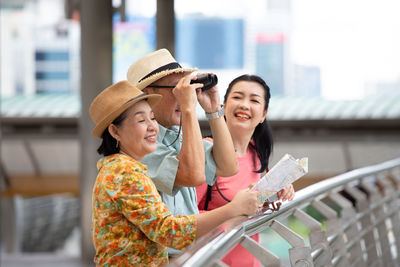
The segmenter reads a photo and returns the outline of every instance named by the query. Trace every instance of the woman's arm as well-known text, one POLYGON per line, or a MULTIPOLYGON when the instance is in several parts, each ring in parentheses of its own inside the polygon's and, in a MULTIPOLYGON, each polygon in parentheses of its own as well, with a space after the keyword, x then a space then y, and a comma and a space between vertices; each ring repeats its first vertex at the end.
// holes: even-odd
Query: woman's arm
POLYGON ((232 201, 225 205, 216 209, 203 213, 196 215, 197 223, 197 232, 196 239, 211 231, 224 222, 237 216, 246 215, 251 215, 255 214, 258 210, 257 199, 257 192, 251 191, 247 189, 238 192, 235 196, 232 201))
POLYGON ((115 201, 120 204, 122 215, 139 229, 146 237, 154 242, 177 249, 181 249, 189 245, 195 240, 197 231, 197 221, 194 215, 186 216, 178 216, 174 217, 168 210, 166 206, 162 201, 160 196, 155 186, 149 177, 140 172, 134 172, 131 174, 125 174, 123 181, 118 187, 118 192, 113 192, 116 197, 115 201))
POLYGON ((211 231, 224 222, 236 216, 243 215, 252 215, 256 213, 258 209, 257 200, 257 193, 246 190, 239 191, 233 200, 226 205, 212 211, 197 215, 183 216, 173 216, 167 209, 150 178, 142 173, 136 173, 120 185, 117 200, 121 205, 122 212, 127 219, 138 227, 152 241, 177 249, 181 249, 192 243, 196 237, 196 239, 211 231))
POLYGON ((216 176, 220 176, 227 177, 235 175, 239 171, 235 152, 232 139, 228 128, 226 124, 223 116, 219 118, 209 120, 211 130, 213 137, 213 156, 217 167, 216 172, 216 176))
MULTIPOLYGON (((213 153, 213 157, 216 164, 216 176, 220 176, 227 177, 235 175, 238 171, 237 161, 232 139, 228 128, 225 122, 223 114, 218 118, 211 118, 209 121, 210 126, 214 141, 213 153)), ((220 100, 219 94, 217 86, 214 87, 205 91, 199 90, 197 92, 197 98, 199 103, 206 113, 213 113, 217 112, 221 109, 220 100)))

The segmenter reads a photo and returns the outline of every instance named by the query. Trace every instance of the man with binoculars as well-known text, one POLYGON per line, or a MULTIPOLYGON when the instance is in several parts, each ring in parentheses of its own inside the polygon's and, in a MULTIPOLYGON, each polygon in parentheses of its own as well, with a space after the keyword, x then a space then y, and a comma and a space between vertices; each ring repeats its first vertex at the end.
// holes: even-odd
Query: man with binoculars
POLYGON ((190 75, 195 69, 182 68, 166 49, 161 49, 142 57, 130 66, 126 79, 147 94, 155 93, 162 95, 162 99, 153 109, 155 118, 159 124, 159 133, 157 137, 157 147, 156 151, 144 157, 142 162, 148 166, 148 174, 155 184, 169 210, 175 215, 187 215, 199 213, 195 188, 204 183, 213 184, 216 176, 233 176, 238 170, 235 152, 229 131, 224 120, 224 111, 220 104, 219 93, 215 85, 217 81, 216 76, 210 74, 195 76, 190 75), (213 136, 213 143, 203 141, 198 120, 196 116, 196 109, 197 101, 205 111, 213 136))

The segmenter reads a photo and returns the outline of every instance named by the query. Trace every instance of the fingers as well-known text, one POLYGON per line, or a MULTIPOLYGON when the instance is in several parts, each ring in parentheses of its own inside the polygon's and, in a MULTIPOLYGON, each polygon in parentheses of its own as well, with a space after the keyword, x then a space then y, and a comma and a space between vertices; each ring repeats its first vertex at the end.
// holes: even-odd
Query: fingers
MULTIPOLYGON (((253 197, 250 209, 248 209, 252 211, 251 214, 249 214, 247 215, 251 215, 255 214, 262 209, 262 204, 261 207, 259 205, 257 199, 258 201, 258 194, 254 194, 253 197)), ((251 192, 254 193, 256 192, 251 192)))
POLYGON ((248 188, 249 189, 253 188, 256 183, 253 183, 249 185, 248 188))
POLYGON ((288 200, 289 201, 293 200, 294 196, 295 196, 295 192, 292 184, 289 185, 284 187, 283 186, 282 190, 277 193, 278 198, 284 201, 288 200))
POLYGON ((290 185, 291 186, 288 194, 287 199, 289 201, 293 200, 294 196, 295 196, 295 192, 293 187, 294 186, 290 185))
POLYGON ((201 93, 201 90, 196 90, 202 88, 204 84, 195 82, 192 84, 190 84, 193 79, 194 82, 197 78, 197 76, 187 75, 188 76, 184 77, 188 79, 187 84, 191 86, 193 88, 198 92, 200 91, 201 93))
POLYGON ((182 80, 181 78, 175 88, 190 88, 197 89, 202 87, 204 85, 199 83, 190 84, 191 80, 196 78, 196 76, 189 75, 187 75, 182 78, 182 80))
POLYGON ((190 84, 191 77, 192 76, 188 75, 179 80, 179 81, 175 87, 172 91, 179 104, 181 108, 185 108, 189 107, 191 109, 195 109, 197 104, 197 98, 195 88, 203 86, 200 84, 190 84))
POLYGON ((248 196, 247 203, 247 207, 244 211, 244 214, 248 215, 252 215, 258 212, 260 207, 259 208, 258 201, 258 192, 255 192, 247 191, 248 196))
POLYGON ((285 201, 287 197, 286 197, 288 193, 289 192, 285 189, 287 188, 283 188, 282 190, 277 193, 279 194, 277 194, 279 199, 283 201, 285 201))
POLYGON ((283 201, 286 201, 288 197, 289 193, 287 189, 285 188, 284 188, 280 191, 281 193, 279 199, 283 201))

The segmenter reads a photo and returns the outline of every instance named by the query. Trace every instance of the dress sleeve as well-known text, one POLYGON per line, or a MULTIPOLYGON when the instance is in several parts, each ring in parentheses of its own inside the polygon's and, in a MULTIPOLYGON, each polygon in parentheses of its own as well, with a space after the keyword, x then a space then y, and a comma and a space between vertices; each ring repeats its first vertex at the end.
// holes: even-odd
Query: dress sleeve
POLYGON ((201 185, 196 187, 197 202, 198 208, 200 213, 205 212, 204 209, 207 193, 207 191, 208 185, 205 183, 201 185))
POLYGON ((191 244, 195 240, 197 225, 196 219, 194 215, 186 216, 173 216, 167 209, 150 178, 140 171, 135 171, 130 173, 123 173, 121 179, 114 179, 115 187, 117 191, 113 190, 110 194, 120 206, 122 214, 131 222, 135 225, 151 240, 160 244, 180 250, 191 244))
POLYGON ((177 158, 178 154, 176 150, 172 150, 165 145, 158 143, 156 151, 146 155, 141 162, 148 166, 148 174, 154 183, 157 189, 158 190, 169 195, 173 196, 179 191, 180 187, 174 186, 175 181, 178 168, 179 164, 179 160, 177 158))

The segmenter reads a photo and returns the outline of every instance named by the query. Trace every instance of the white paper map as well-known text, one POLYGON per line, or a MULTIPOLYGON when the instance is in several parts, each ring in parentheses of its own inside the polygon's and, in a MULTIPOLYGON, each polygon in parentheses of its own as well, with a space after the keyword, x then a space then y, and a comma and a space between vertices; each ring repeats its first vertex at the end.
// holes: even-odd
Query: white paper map
POLYGON ((268 173, 261 178, 254 186, 251 190, 256 190, 260 192, 259 202, 261 203, 267 201, 271 202, 277 200, 276 193, 282 189, 283 187, 292 183, 304 175, 308 172, 308 158, 295 159, 294 157, 286 153, 279 161, 279 162, 270 169, 268 173))

